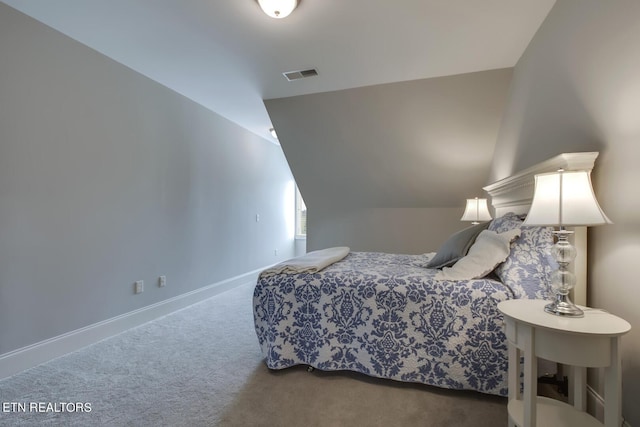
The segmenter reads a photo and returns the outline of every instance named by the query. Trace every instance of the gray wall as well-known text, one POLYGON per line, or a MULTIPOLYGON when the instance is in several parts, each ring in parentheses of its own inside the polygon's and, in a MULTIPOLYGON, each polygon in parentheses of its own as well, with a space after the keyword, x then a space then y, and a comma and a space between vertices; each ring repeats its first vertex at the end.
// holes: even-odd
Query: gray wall
MULTIPOLYGON (((589 249, 588 304, 605 309, 628 320, 633 330, 623 338, 623 414, 631 426, 640 426, 640 407, 636 404, 640 392, 640 304, 638 298, 638 274, 636 266, 640 257, 640 205, 637 186, 640 181, 640 15, 640 3, 636 0, 558 0, 551 12, 515 68, 511 92, 495 152, 492 176, 496 179, 562 152, 577 151, 601 151, 593 173, 595 191, 603 208, 615 224, 591 228, 589 232, 589 249)), ((597 375, 592 375, 590 381, 601 394, 602 386, 597 375)))
POLYGON ((356 251, 365 251, 418 254, 437 251, 438 247, 454 232, 471 225, 460 221, 464 208, 352 208, 348 207, 341 209, 318 207, 308 212, 310 232, 308 237, 309 245, 318 248, 345 245, 356 251))
POLYGON ((338 91, 267 100, 265 104, 309 210, 308 227, 308 249, 312 250, 335 245, 346 245, 359 250, 377 250, 406 253, 435 251, 449 234, 467 225, 459 222, 467 198, 481 196, 490 170, 491 160, 513 69, 499 69, 465 74, 362 87, 338 91))
POLYGON ((281 149, 183 97, 0 3, 0 354, 233 277, 293 256, 293 231, 283 209, 288 202, 293 213, 293 179, 281 149), (145 280, 145 293, 134 296, 133 281, 145 280), (159 275, 167 275, 168 285, 160 289, 156 284, 159 275))

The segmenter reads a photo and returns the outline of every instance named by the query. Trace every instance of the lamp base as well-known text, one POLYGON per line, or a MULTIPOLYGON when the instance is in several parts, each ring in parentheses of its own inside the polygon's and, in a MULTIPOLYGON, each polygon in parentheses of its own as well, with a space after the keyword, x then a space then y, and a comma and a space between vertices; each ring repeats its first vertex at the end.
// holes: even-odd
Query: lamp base
POLYGON ((544 309, 546 312, 554 315, 566 317, 584 317, 584 312, 574 304, 570 301, 567 295, 556 295, 554 301, 546 305, 544 309))

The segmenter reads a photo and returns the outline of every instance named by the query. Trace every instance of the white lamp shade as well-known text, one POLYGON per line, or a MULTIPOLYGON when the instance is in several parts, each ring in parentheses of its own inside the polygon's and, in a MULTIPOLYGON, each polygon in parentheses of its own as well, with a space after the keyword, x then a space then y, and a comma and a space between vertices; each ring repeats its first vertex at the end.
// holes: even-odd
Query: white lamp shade
POLYGON ((264 13, 273 18, 279 19, 284 18, 290 14, 296 7, 298 2, 297 0, 257 0, 264 13))
POLYGON ((472 222, 490 221, 492 218, 490 213, 488 209, 487 199, 473 198, 475 199, 467 199, 466 204, 465 210, 461 219, 461 221, 474 221, 472 222))
POLYGON ((523 225, 556 226, 588 226, 612 223, 602 210, 597 201, 591 184, 590 171, 559 171, 551 173, 535 175, 535 186, 534 195, 531 207, 523 225))

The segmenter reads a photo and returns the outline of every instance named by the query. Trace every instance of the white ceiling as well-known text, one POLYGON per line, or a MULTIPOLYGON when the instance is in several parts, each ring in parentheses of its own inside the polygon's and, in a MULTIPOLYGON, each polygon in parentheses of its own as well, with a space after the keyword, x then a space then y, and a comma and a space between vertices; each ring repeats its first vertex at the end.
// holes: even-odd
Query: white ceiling
POLYGON ((267 17, 253 0, 2 0, 7 4, 195 101, 268 140, 271 123, 262 100, 372 85, 502 68, 514 66, 556 0, 301 0, 298 8, 287 18, 278 20, 267 17), (282 76, 282 72, 316 67, 320 74, 316 77, 290 82, 282 76))

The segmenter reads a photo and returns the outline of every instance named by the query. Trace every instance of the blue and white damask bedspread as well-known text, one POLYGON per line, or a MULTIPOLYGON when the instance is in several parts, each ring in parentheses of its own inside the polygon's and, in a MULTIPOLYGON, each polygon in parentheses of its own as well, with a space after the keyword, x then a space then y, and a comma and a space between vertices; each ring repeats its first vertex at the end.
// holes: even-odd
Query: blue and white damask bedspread
POLYGON ((355 371, 372 376, 408 382, 416 382, 453 389, 466 389, 500 395, 507 395, 507 344, 502 325, 502 318, 497 309, 498 302, 514 298, 512 290, 499 281, 487 279, 458 282, 433 280, 437 271, 424 267, 433 254, 406 255, 360 252, 352 252, 342 260, 315 274, 278 275, 259 278, 254 293, 253 306, 256 333, 268 368, 280 369, 302 364, 329 371, 344 370, 355 371))

